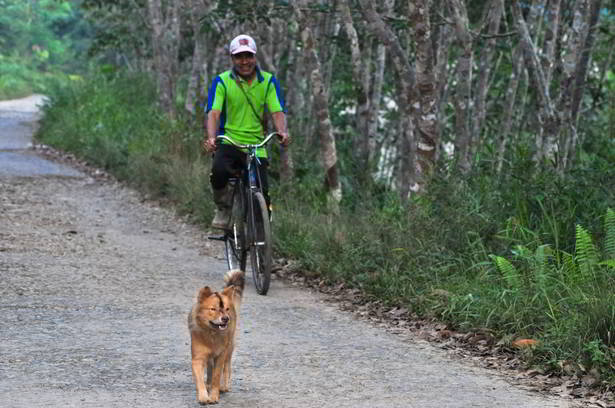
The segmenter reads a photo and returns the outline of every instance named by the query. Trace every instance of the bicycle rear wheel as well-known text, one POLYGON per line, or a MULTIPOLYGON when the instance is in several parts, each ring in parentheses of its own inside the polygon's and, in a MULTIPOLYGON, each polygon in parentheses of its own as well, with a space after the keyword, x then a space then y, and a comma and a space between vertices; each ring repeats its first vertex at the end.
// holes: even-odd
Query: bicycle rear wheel
POLYGON ((248 226, 249 246, 251 257, 251 267, 257 293, 261 295, 266 295, 268 291, 270 284, 272 261, 272 237, 268 211, 265 199, 261 192, 254 192, 251 196, 250 212, 248 214, 248 226))
POLYGON ((231 217, 229 225, 230 229, 226 231, 225 248, 225 255, 227 262, 228 270, 238 269, 245 271, 247 260, 247 251, 245 235, 246 226, 244 217, 245 205, 240 182, 236 181, 234 186, 231 213, 231 217))

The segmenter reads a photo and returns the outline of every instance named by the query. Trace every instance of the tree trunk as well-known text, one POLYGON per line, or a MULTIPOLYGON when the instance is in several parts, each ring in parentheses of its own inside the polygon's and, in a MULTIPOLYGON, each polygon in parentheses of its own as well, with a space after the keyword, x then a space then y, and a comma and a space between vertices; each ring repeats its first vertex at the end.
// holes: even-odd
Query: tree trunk
MULTIPOLYGON (((372 83, 370 103, 369 101, 370 109, 368 119, 368 128, 366 136, 368 145, 368 160, 370 163, 377 160, 377 153, 376 148, 382 145, 384 138, 378 133, 383 86, 387 55, 386 48, 382 43, 377 43, 376 50, 374 76, 372 83)), ((383 11, 385 15, 389 15, 393 9, 395 0, 385 0, 383 5, 384 9, 383 11)))
MULTIPOLYGON (((575 81, 572 104, 572 119, 575 126, 578 118, 579 109, 584 89, 591 53, 593 49, 595 41, 595 35, 600 13, 602 0, 594 0, 590 2, 590 8, 588 11, 588 22, 586 26, 586 32, 584 35, 584 44, 581 49, 581 54, 576 66, 575 75, 575 81)), ((613 48, 611 48, 612 53, 613 48)))
POLYGON ((545 27, 545 34, 542 63, 545 74, 545 79, 547 84, 551 83, 552 76, 555 65, 555 50, 559 33, 561 0, 550 0, 547 15, 548 22, 545 27))
POLYGON ((201 33, 200 18, 211 10, 211 4, 206 4, 205 8, 202 7, 202 1, 194 0, 186 0, 187 6, 190 12, 190 21, 192 28, 194 43, 194 49, 192 59, 191 69, 184 107, 190 112, 197 115, 197 119, 202 123, 203 119, 202 115, 203 107, 203 98, 202 91, 203 85, 209 82, 207 76, 206 62, 204 57, 207 53, 207 45, 204 37, 201 33))
MULTIPOLYGON (((289 27, 288 32, 289 37, 287 63, 283 73, 283 77, 281 78, 282 84, 287 90, 286 95, 285 105, 287 110, 287 117, 288 131, 292 134, 299 133, 298 127, 293 123, 295 118, 298 118, 295 114, 297 106, 293 104, 298 102, 294 95, 301 94, 301 84, 298 78, 291 76, 291 68, 295 69, 297 65, 296 36, 293 30, 289 27), (297 128, 296 132, 292 131, 297 128)), ((289 149, 281 148, 280 153, 281 179, 288 182, 294 178, 294 161, 289 149)))
MULTIPOLYGON (((267 24, 250 24, 250 26, 254 32, 258 33, 257 37, 263 38, 259 43, 258 50, 258 59, 261 66, 265 71, 270 72, 277 76, 278 74, 278 67, 275 58, 274 29, 273 25, 267 24)), ((269 14, 273 4, 272 0, 261 2, 266 4, 259 4, 265 14, 269 14)))
MULTIPOLYGON (((334 62, 337 52, 337 41, 333 41, 338 37, 341 27, 335 12, 330 13, 321 13, 320 20, 318 25, 314 24, 315 33, 312 33, 317 40, 314 42, 317 55, 319 55, 319 61, 321 61, 321 70, 325 88, 330 89, 332 79, 334 62)), ((326 4, 331 3, 331 10, 337 10, 337 0, 324 2, 326 4)), ((323 3, 322 0, 318 0, 313 3, 323 3)))
MULTIPOLYGON (((369 72, 366 65, 371 62, 365 55, 361 55, 361 50, 359 46, 359 40, 357 32, 353 24, 350 8, 348 4, 348 0, 340 0, 339 5, 345 31, 350 43, 352 73, 353 73, 355 93, 357 102, 357 106, 355 128, 358 138, 357 149, 357 158, 362 163, 368 163, 369 151, 367 129, 369 110, 369 90, 367 87, 369 83, 365 81, 365 71, 369 72)), ((362 167, 368 172, 368 166, 362 167)))
POLYGON ((410 3, 410 21, 414 31, 414 43, 416 51, 416 58, 415 62, 417 87, 419 92, 419 99, 420 111, 417 123, 418 136, 417 153, 419 159, 417 163, 418 179, 420 190, 424 189, 435 163, 436 147, 439 143, 438 126, 437 127, 438 114, 436 100, 436 82, 434 72, 433 54, 430 17, 430 0, 418 0, 410 3))
MULTIPOLYGON (((409 199, 412 193, 418 193, 420 188, 416 175, 418 166, 417 161, 418 156, 416 151, 417 147, 416 133, 414 127, 414 122, 411 115, 404 115, 401 119, 400 124, 401 132, 399 136, 399 147, 401 160, 400 161, 399 177, 398 181, 400 198, 405 201, 409 199)), ((405 92, 402 99, 408 103, 408 93, 405 92)))
POLYGON ((383 44, 378 44, 376 50, 374 77, 373 81, 370 104, 370 108, 368 120, 368 128, 366 137, 368 145, 368 162, 370 163, 377 160, 377 153, 376 149, 382 144, 384 138, 378 133, 382 95, 382 91, 384 82, 384 76, 386 60, 386 48, 383 44))
MULTIPOLYGON (((311 99, 309 90, 310 86, 310 81, 308 76, 309 66, 308 68, 309 60, 306 54, 302 52, 296 52, 296 61, 293 66, 292 76, 292 83, 288 83, 289 91, 289 108, 291 113, 290 117, 296 119, 291 123, 301 130, 305 143, 310 146, 313 145, 313 134, 312 108, 311 99)), ((301 35, 301 28, 297 27, 298 35, 301 35)))
POLYGON ((402 199, 406 200, 411 191, 418 191, 417 173, 420 169, 416 155, 417 154, 416 139, 414 135, 415 127, 411 121, 418 121, 414 101, 418 101, 414 70, 410 64, 409 59, 397 36, 383 21, 370 0, 360 0, 361 8, 368 23, 368 28, 388 50, 394 67, 398 74, 399 81, 398 88, 404 95, 404 104, 399 107, 401 115, 407 119, 404 135, 399 135, 399 141, 404 140, 404 143, 415 143, 414 147, 401 144, 400 155, 402 162, 400 166, 399 188, 402 199))
POLYGON ((309 20, 300 8, 306 4, 305 0, 294 2, 292 6, 302 31, 302 39, 305 53, 311 61, 312 72, 310 76, 313 96, 313 105, 316 118, 318 122, 318 132, 321 146, 322 160, 325 171, 324 183, 327 193, 328 201, 330 208, 335 214, 339 213, 339 203, 342 197, 342 192, 337 161, 337 154, 335 140, 332 130, 328 107, 328 93, 324 86, 324 79, 319 58, 315 48, 315 39, 309 24, 309 20))
POLYGON ((459 0, 451 0, 451 10, 455 25, 457 38, 459 44, 462 50, 458 64, 457 89, 455 100, 456 134, 455 145, 455 149, 457 156, 457 169, 463 173, 469 172, 471 168, 471 145, 473 137, 470 133, 469 120, 470 122, 471 96, 473 53, 473 47, 472 40, 469 29, 469 22, 464 4, 459 0))
POLYGON ((402 47, 398 37, 395 34, 384 22, 373 6, 373 2, 366 0, 360 0, 361 7, 368 24, 368 28, 372 33, 376 35, 381 42, 390 52, 395 68, 399 74, 403 86, 407 86, 407 89, 414 90, 415 81, 413 68, 409 63, 408 55, 402 47))
POLYGON ((297 49, 296 37, 297 37, 299 28, 294 25, 291 28, 289 49, 288 54, 288 68, 285 75, 283 84, 287 87, 286 95, 288 103, 288 111, 289 117, 298 119, 303 103, 302 99, 304 83, 300 70, 304 65, 301 60, 301 56, 297 49))
MULTIPOLYGON (((434 68, 437 86, 436 92, 437 100, 437 111, 442 112, 442 106, 447 103, 451 82, 449 78, 456 78, 456 69, 450 73, 450 63, 449 58, 451 45, 454 40, 453 30, 450 25, 446 24, 437 28, 434 34, 434 42, 436 44, 436 64, 434 68)), ((438 122, 438 134, 440 134, 442 129, 446 124, 446 117, 443 115, 439 115, 438 122)), ((438 146, 436 153, 438 157, 441 150, 438 146)))
POLYGON ((492 4, 489 8, 488 19, 488 29, 487 33, 488 37, 486 41, 480 58, 476 91, 474 97, 474 108, 471 117, 472 124, 471 129, 471 133, 473 141, 470 147, 471 153, 471 157, 474 157, 481 143, 483 131, 487 114, 486 102, 490 84, 491 74, 494 62, 493 60, 496 44, 496 37, 499 32, 501 19, 504 8, 504 0, 493 0, 492 4))
POLYGON ((172 118, 176 117, 175 102, 175 89, 178 70, 178 58, 180 39, 180 19, 178 15, 181 1, 173 1, 168 3, 163 11, 161 0, 147 0, 148 12, 151 28, 153 55, 154 53, 154 68, 157 80, 159 96, 159 101, 162 109, 172 118))
POLYGON ((539 106, 538 119, 544 133, 543 141, 537 139, 537 152, 536 161, 539 163, 545 160, 555 162, 557 153, 557 142, 561 126, 561 118, 559 114, 556 110, 549 92, 549 88, 534 44, 530 36, 528 28, 523 16, 519 0, 515 0, 512 8, 514 17, 519 33, 524 52, 524 58, 527 68, 530 72, 529 77, 537 96, 539 106))
POLYGON ((506 93, 503 111, 504 113, 503 126, 496 144, 497 159, 496 157, 496 169, 497 173, 501 173, 503 167, 507 145, 512 137, 511 132, 514 117, 515 107, 517 99, 517 92, 522 73, 522 47, 519 43, 514 49, 511 56, 512 71, 506 93))
POLYGON ((359 153, 366 172, 362 175, 368 178, 370 169, 369 162, 369 158, 371 154, 369 140, 368 127, 370 112, 372 108, 370 95, 372 91, 371 86, 372 82, 373 48, 373 38, 366 38, 362 53, 360 63, 361 73, 361 77, 357 80, 362 83, 362 92, 364 92, 364 96, 360 98, 361 102, 357 107, 358 119, 357 117, 359 144, 359 153))
POLYGON ((594 41, 594 34, 599 15, 602 0, 579 0, 577 4, 578 8, 575 12, 573 24, 568 35, 570 41, 567 52, 564 57, 564 81, 565 85, 558 108, 564 110, 565 114, 566 131, 562 136, 560 142, 563 147, 558 164, 558 170, 562 172, 569 167, 575 155, 578 140, 577 125, 579 108, 589 64, 589 60, 594 41))

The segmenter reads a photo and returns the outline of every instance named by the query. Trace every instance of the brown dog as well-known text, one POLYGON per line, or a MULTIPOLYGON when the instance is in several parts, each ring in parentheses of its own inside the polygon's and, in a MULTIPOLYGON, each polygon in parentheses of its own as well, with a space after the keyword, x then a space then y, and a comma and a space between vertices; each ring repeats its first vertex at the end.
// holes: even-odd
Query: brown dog
POLYGON ((188 324, 191 336, 192 370, 197 392, 197 399, 200 404, 218 403, 220 392, 226 392, 230 390, 231 378, 231 359, 234 348, 235 334, 245 280, 243 271, 238 270, 228 271, 225 277, 226 286, 222 292, 214 292, 208 287, 204 287, 199 291, 197 300, 188 317, 188 324), (204 370, 208 371, 207 384, 211 386, 209 395, 206 388, 204 370), (221 386, 221 379, 222 374, 224 382, 221 386))

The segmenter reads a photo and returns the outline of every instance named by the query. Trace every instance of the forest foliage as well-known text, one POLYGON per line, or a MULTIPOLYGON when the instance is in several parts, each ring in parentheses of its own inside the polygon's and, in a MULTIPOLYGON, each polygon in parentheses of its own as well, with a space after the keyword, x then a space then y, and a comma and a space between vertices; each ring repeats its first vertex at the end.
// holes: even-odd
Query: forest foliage
POLYGON ((23 96, 33 92, 44 93, 48 91, 50 85, 59 81, 64 82, 77 79, 87 65, 85 56, 89 48, 93 35, 90 24, 84 19, 77 2, 50 0, 0 0, 0 98, 4 99, 23 96))

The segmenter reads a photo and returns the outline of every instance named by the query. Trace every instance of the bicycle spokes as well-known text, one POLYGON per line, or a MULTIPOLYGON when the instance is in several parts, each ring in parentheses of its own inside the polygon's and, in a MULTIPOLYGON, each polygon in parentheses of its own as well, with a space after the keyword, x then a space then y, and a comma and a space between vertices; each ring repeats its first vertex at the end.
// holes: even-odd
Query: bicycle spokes
POLYGON ((270 281, 272 244, 271 239, 271 234, 266 204, 263 195, 259 192, 254 192, 250 204, 249 232, 250 242, 251 265, 256 288, 258 293, 264 295, 266 294, 269 288, 270 281))

